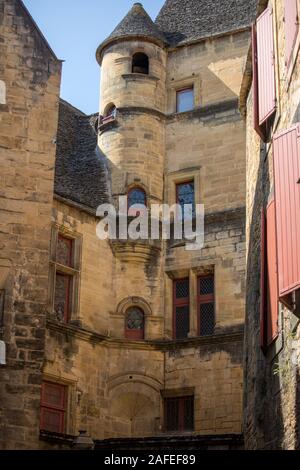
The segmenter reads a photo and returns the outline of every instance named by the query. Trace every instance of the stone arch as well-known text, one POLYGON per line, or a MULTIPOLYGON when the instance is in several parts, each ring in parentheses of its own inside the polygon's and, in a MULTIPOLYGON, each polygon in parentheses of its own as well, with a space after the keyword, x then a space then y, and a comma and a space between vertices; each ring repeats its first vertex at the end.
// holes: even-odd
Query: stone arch
POLYGON ((143 52, 137 51, 139 52, 135 52, 132 56, 132 73, 139 73, 145 75, 149 75, 149 56, 144 52, 143 52))
POLYGON ((106 117, 110 115, 111 115, 116 112, 116 105, 112 102, 109 103, 105 106, 103 116, 106 117))
POLYGON ((112 428, 115 433, 118 429, 118 437, 127 436, 138 437, 155 435, 158 431, 160 425, 161 407, 160 390, 161 386, 158 381, 153 378, 134 373, 128 373, 115 377, 111 378, 108 384, 109 412, 109 416, 112 428))
POLYGON ((149 304, 143 298, 135 296, 131 296, 133 297, 128 297, 124 299, 118 304, 117 309, 117 314, 121 315, 125 315, 128 308, 133 307, 137 307, 143 310, 145 317, 146 317, 152 314, 152 310, 149 304))

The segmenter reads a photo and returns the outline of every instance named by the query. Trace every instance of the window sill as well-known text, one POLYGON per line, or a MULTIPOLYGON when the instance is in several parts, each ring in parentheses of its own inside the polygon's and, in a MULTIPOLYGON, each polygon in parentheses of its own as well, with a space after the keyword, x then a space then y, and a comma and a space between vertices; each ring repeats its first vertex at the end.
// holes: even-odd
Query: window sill
POLYGON ((128 74, 123 74, 122 77, 124 80, 129 81, 146 81, 155 82, 159 81, 159 78, 155 76, 138 73, 130 73, 128 74))
POLYGON ((40 440, 49 442, 55 444, 67 446, 72 446, 73 443, 76 437, 72 435, 60 433, 56 433, 44 430, 40 430, 40 432, 39 436, 40 440))
POLYGON ((101 124, 99 124, 98 130, 100 134, 100 135, 104 132, 108 130, 110 130, 118 126, 118 122, 116 118, 112 118, 112 119, 105 122, 101 124))

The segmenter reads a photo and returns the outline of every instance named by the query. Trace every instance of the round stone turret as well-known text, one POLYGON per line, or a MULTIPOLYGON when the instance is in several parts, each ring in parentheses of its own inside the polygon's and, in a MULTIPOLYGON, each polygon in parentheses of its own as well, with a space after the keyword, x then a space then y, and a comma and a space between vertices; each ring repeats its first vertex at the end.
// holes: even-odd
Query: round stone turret
POLYGON ((163 187, 165 140, 166 74, 166 64, 167 58, 165 38, 155 25, 140 3, 136 3, 110 36, 100 45, 97 51, 97 60, 102 67, 101 72, 101 99, 100 110, 99 147, 107 158, 110 165, 112 197, 117 201, 118 196, 127 194, 135 186, 143 189, 147 197, 147 204, 154 202, 161 202, 163 198, 163 187))

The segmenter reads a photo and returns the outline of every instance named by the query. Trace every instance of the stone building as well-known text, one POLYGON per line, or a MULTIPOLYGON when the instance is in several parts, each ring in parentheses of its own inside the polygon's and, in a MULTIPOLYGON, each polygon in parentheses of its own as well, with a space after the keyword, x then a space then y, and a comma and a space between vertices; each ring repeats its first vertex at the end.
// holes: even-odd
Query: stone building
POLYGON ((300 449, 299 428, 299 392, 300 388, 299 369, 300 354, 299 343, 299 243, 297 239, 299 228, 299 195, 300 123, 300 99, 299 20, 300 0, 262 1, 258 1, 258 14, 253 31, 253 37, 243 78, 240 96, 240 109, 246 117, 247 133, 247 212, 246 233, 247 243, 245 354, 244 395, 244 433, 246 447, 250 449, 300 449))
POLYGON ((206 447, 234 448, 241 445, 243 372, 242 359, 245 295, 246 125, 239 111, 239 96, 250 43, 250 25, 255 17, 256 0, 221 1, 167 0, 154 23, 139 3, 134 4, 128 14, 98 49, 96 54, 101 70, 101 101, 99 114, 88 116, 59 98, 60 64, 20 0, 1 0, 0 5, 1 44, 0 131, 1 166, 0 215, 0 284, 2 304, 1 347, 7 347, 0 368, 0 448, 47 448, 68 447, 81 429, 86 430, 99 447, 110 439, 155 439, 157 443, 185 439, 206 447), (188 252, 185 240, 100 240, 97 235, 99 204, 112 203, 117 209, 120 196, 127 196, 129 206, 136 202, 172 204, 186 202, 205 205, 205 241, 202 250, 188 252))

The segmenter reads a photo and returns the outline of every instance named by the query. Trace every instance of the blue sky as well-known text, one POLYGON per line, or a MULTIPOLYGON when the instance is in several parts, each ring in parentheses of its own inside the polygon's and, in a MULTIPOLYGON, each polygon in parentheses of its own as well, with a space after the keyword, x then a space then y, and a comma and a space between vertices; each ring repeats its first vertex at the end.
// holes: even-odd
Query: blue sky
MULTIPOLYGON (((126 14, 136 0, 112 0, 108 1, 100 0, 23 0, 26 6, 42 31, 54 51, 59 58, 64 60, 61 92, 61 96, 72 104, 88 114, 98 111, 100 69, 95 58, 95 51, 99 44, 107 37, 126 14)), ((143 5, 152 18, 156 16, 165 0, 143 0, 143 5)))

